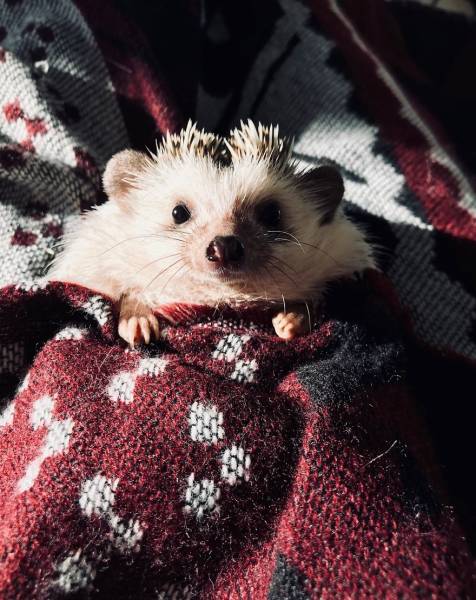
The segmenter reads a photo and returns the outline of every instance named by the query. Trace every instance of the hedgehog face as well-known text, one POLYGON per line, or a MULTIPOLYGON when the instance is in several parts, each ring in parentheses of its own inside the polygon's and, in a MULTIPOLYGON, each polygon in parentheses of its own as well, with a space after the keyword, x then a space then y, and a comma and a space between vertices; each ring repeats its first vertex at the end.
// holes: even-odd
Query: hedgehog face
POLYGON ((152 303, 171 301, 215 303, 226 302, 312 300, 320 284, 337 273, 351 271, 356 260, 362 259, 363 248, 353 248, 353 259, 341 262, 342 244, 335 241, 345 237, 347 245, 364 244, 359 231, 343 217, 339 209, 343 188, 340 175, 329 166, 299 173, 290 160, 291 143, 279 137, 277 128, 256 127, 249 122, 232 132, 227 140, 197 130, 192 124, 178 136, 168 135, 152 157, 129 151, 113 157, 105 173, 105 189, 122 212, 128 213, 131 226, 140 241, 129 253, 128 274, 133 287, 148 295, 152 303))

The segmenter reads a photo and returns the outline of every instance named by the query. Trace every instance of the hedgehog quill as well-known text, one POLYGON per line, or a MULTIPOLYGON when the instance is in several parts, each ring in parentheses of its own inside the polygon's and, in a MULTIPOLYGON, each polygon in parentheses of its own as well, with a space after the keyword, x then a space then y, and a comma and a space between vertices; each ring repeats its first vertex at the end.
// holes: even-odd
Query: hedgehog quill
POLYGON ((312 315, 329 282, 375 266, 372 251, 360 229, 346 217, 341 207, 344 191, 343 179, 335 168, 325 165, 300 171, 292 160, 292 141, 279 135, 278 127, 256 126, 249 120, 224 138, 199 130, 192 122, 178 134, 167 134, 154 153, 125 150, 112 157, 105 170, 103 181, 109 201, 84 215, 63 241, 63 248, 50 271, 50 278, 79 284, 96 290, 115 300, 119 317, 119 335, 132 346, 158 338, 160 307, 173 304, 199 304, 219 307, 252 305, 275 307, 272 323, 278 336, 288 341, 309 330, 312 315))

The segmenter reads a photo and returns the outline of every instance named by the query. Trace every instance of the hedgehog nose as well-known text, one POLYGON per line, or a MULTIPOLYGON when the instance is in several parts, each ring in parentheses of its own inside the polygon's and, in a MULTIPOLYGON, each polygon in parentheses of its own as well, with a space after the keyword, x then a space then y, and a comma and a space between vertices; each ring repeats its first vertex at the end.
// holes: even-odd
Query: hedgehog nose
POLYGON ((231 264, 235 265, 240 262, 241 262, 244 256, 244 247, 240 239, 235 236, 217 236, 212 241, 207 248, 206 253, 207 259, 212 262, 219 263, 220 266, 227 266, 231 264))

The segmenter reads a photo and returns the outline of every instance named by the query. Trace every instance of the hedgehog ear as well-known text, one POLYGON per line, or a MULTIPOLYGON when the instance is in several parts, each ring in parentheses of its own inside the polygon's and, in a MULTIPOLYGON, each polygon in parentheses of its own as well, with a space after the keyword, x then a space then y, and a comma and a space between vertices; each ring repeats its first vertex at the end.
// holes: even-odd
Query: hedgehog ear
POLYGON ((306 172, 300 175, 300 181, 311 193, 322 216, 321 221, 322 225, 330 223, 333 219, 342 201, 344 192, 344 183, 341 175, 338 170, 329 165, 324 165, 306 172))
POLYGON ((116 200, 120 202, 125 201, 130 192, 133 188, 134 179, 136 175, 145 170, 147 164, 148 158, 145 153, 133 150, 123 150, 112 157, 107 164, 103 176, 103 187, 109 199, 116 200))

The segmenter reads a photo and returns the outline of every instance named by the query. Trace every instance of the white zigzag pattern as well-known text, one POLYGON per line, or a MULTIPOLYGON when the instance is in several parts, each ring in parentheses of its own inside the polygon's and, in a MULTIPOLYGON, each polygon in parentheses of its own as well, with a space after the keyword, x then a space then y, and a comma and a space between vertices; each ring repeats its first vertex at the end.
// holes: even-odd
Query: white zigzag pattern
POLYGON ((155 377, 164 372, 167 365, 168 361, 159 357, 147 357, 141 359, 138 367, 133 371, 123 371, 113 376, 107 389, 107 393, 113 402, 121 402, 129 405, 133 400, 136 381, 138 376, 144 376, 155 377))
POLYGON ((47 431, 44 441, 39 453, 28 465, 24 475, 19 481, 17 485, 17 489, 19 493, 25 492, 31 488, 35 482, 40 472, 41 467, 46 459, 62 453, 68 447, 74 424, 71 419, 56 420, 53 416, 54 406, 55 402, 53 397, 46 395, 39 398, 34 404, 30 417, 30 421, 34 430, 45 427, 47 431))
POLYGON ((108 321, 111 315, 111 310, 105 299, 100 296, 96 295, 97 296, 91 296, 82 306, 83 310, 87 313, 94 317, 98 322, 101 327, 105 325, 108 321))
POLYGON ((110 539, 114 547, 123 553, 131 551, 136 552, 140 549, 140 545, 143 535, 143 531, 138 520, 130 519, 126 521, 124 520, 114 512, 115 499, 115 495, 119 482, 118 478, 113 479, 107 478, 99 472, 91 479, 87 480, 83 483, 79 500, 79 504, 84 515, 88 517, 97 516, 107 522, 110 527, 110 539))

